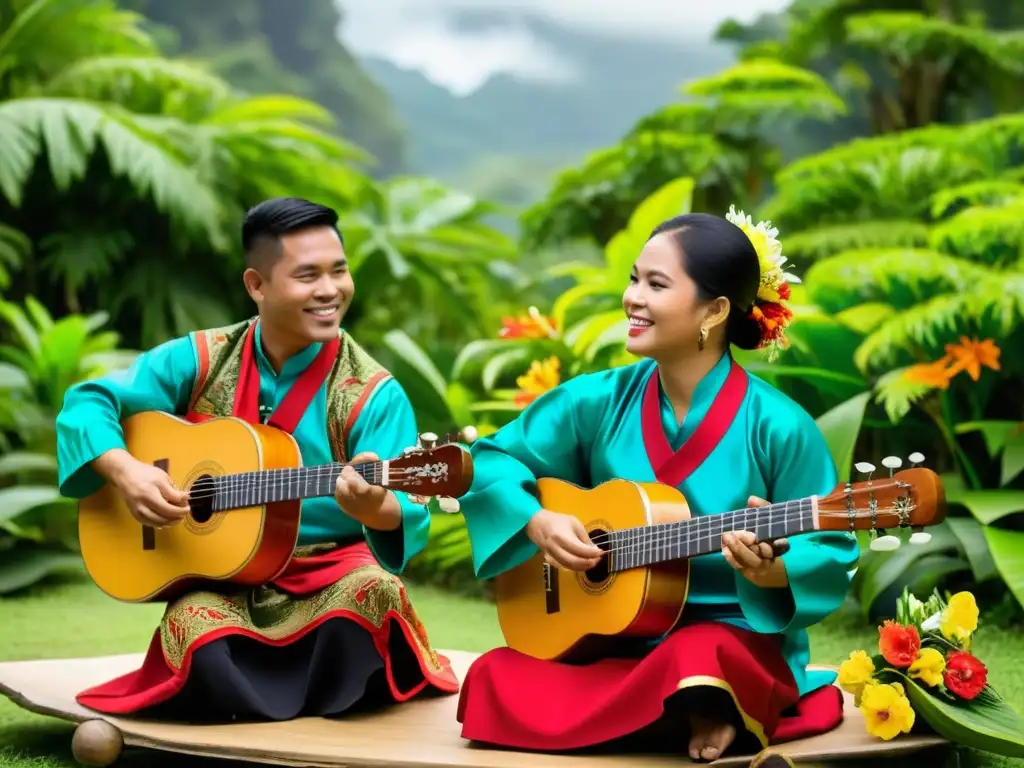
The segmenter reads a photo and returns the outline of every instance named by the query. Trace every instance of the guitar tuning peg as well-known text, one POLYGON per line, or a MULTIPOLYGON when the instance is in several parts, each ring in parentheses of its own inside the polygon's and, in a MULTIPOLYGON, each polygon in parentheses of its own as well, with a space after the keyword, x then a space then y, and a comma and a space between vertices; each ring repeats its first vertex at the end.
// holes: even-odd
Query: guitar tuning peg
POLYGON ((882 528, 872 532, 872 540, 870 544, 870 550, 878 552, 886 552, 893 551, 899 548, 902 542, 899 538, 893 535, 886 534, 882 528))
POLYGON ((872 464, 868 462, 857 462, 854 466, 855 470, 863 474, 866 474, 870 481, 871 475, 875 470, 877 468, 872 464))
POLYGON ((419 447, 422 449, 431 449, 435 447, 438 439, 438 437, 435 433, 429 432, 424 432, 419 435, 419 447))
POLYGON ((923 463, 925 459, 924 455, 919 452, 914 452, 908 455, 908 459, 910 462, 912 467, 915 467, 923 463))
POLYGON ((888 469, 889 469, 889 476, 892 477, 895 471, 901 467, 903 463, 899 457, 893 456, 889 456, 882 459, 882 465, 888 469))
POLYGON ((914 526, 913 532, 909 538, 909 544, 919 546, 929 543, 932 537, 931 534, 923 530, 923 527, 919 526, 914 526))
POLYGON ((478 439, 478 431, 476 427, 472 425, 467 425, 459 432, 464 443, 471 444, 478 439))
POLYGON ((448 514, 457 514, 461 509, 459 501, 452 497, 446 497, 442 496, 437 498, 439 508, 444 512, 448 514))

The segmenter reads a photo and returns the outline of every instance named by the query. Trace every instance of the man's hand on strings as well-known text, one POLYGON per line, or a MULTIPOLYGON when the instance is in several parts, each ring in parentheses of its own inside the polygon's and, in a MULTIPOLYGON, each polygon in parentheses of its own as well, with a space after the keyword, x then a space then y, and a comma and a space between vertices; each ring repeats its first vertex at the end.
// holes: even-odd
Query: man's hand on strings
POLYGON ((368 483, 351 465, 379 461, 379 457, 370 451, 355 455, 350 464, 344 467, 336 482, 335 499, 341 509, 348 515, 370 529, 387 531, 397 529, 401 524, 401 508, 395 495, 387 489, 368 483))
MULTIPOLYGON (((723 555, 726 561, 749 581, 757 586, 765 588, 780 588, 788 586, 788 579, 784 564, 780 558, 789 548, 788 540, 780 539, 771 542, 758 542, 754 533, 747 531, 723 533, 723 555)), ((750 507, 766 506, 770 503, 752 495, 747 502, 750 507)))
POLYGON ((125 502, 131 514, 140 524, 157 528, 165 528, 178 523, 189 513, 189 493, 176 488, 172 478, 164 470, 136 459, 125 451, 111 450, 95 461, 96 469, 109 480, 125 502))
POLYGON ((581 522, 573 516, 542 509, 532 517, 526 528, 527 535, 545 556, 545 561, 554 566, 574 571, 585 571, 596 566, 604 555, 604 551, 592 543, 588 534, 581 522))

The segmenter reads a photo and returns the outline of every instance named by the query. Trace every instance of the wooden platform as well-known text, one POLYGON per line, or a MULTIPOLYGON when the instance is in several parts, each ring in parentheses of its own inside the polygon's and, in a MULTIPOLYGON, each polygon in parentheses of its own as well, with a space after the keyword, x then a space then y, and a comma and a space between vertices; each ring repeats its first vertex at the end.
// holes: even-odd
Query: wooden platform
MULTIPOLYGON (((479 748, 462 739, 455 715, 458 695, 412 701, 379 713, 332 720, 307 718, 281 723, 191 726, 117 717, 103 718, 119 730, 125 745, 201 756, 296 766, 345 766, 351 768, 454 766, 461 768, 618 768, 677 766, 691 762, 683 754, 663 757, 559 756, 479 748)), ((75 703, 76 692, 134 669, 141 663, 142 655, 93 658, 0 663, 0 691, 26 710, 74 722, 95 721, 98 715, 75 703)), ((847 696, 846 720, 838 729, 826 735, 778 746, 795 763, 821 763, 825 761, 904 755, 946 743, 938 737, 914 736, 883 743, 865 733, 863 718, 847 696)), ((457 651, 445 651, 461 680, 475 655, 457 651)), ((715 761, 716 766, 748 766, 753 756, 736 756, 715 761)))

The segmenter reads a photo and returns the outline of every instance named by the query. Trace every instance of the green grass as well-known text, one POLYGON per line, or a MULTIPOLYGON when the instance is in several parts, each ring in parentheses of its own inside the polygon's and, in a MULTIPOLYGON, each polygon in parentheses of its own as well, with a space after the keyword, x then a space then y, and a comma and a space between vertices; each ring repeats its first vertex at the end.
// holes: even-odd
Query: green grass
MULTIPOLYGON (((63 658, 144 652, 163 608, 158 605, 126 605, 105 597, 90 583, 69 581, 40 587, 16 598, 0 599, 0 661, 41 658, 63 658)), ((411 584, 409 591, 436 647, 480 652, 502 644, 493 604, 411 584)), ((73 725, 28 713, 0 697, 0 768, 74 768, 77 764, 69 753, 73 725)), ((982 628, 976 639, 976 651, 987 664, 994 684, 1020 711, 1024 711, 1024 636, 982 628)), ((840 612, 812 630, 812 654, 814 663, 838 664, 853 648, 872 648, 877 641, 877 631, 864 625, 851 611, 840 612)), ((225 763, 163 753, 126 751, 121 763, 132 768, 221 768, 225 763)), ((1024 768, 1024 763, 970 753, 960 765, 976 768, 1024 768)))

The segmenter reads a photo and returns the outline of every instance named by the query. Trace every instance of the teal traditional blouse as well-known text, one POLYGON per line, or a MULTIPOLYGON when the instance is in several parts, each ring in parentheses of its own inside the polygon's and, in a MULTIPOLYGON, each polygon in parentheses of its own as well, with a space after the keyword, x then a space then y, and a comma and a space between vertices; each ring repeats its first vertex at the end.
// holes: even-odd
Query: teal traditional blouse
MULTIPOLYGON (((125 447, 120 422, 134 413, 156 411, 185 416, 198 368, 198 355, 190 336, 169 341, 141 355, 129 369, 71 386, 56 422, 60 493, 68 497, 82 498, 96 491, 105 482, 89 464, 108 450, 125 447)), ((362 535, 383 567, 399 575, 412 557, 424 549, 428 541, 430 521, 426 506, 411 502, 406 493, 396 492, 402 511, 403 524, 396 531, 378 531, 366 528, 340 510, 333 496, 302 500, 299 545, 336 541, 362 535)), ((376 386, 347 436, 347 456, 371 451, 383 459, 395 458, 406 448, 416 445, 418 434, 413 408, 402 387, 392 378, 376 386)), ((300 375, 315 360, 321 345, 315 343, 286 361, 278 375, 264 354, 258 326, 256 332, 256 357, 260 380, 260 404, 275 409, 300 375)), ((327 428, 326 384, 322 384, 294 432, 305 467, 333 462, 327 428)))
MULTIPOLYGON (((536 400, 514 421, 472 446, 475 477, 471 491, 460 500, 472 545, 476 574, 489 579, 526 561, 538 551, 525 534, 526 523, 540 508, 535 479, 548 476, 590 488, 614 478, 654 483, 656 475, 649 462, 642 435, 641 408, 645 387, 656 363, 645 360, 630 366, 574 377, 536 400)), ((789 588, 768 589, 755 586, 728 564, 720 552, 691 560, 691 585, 682 621, 719 620, 761 633, 781 633, 784 637, 784 653, 802 694, 834 681, 836 673, 807 669, 809 644, 806 630, 843 604, 858 557, 857 540, 847 532, 803 534, 789 539, 791 548, 782 558, 788 575, 789 588)), ((830 493, 838 482, 836 467, 816 423, 798 404, 749 372, 749 386, 736 418, 710 456, 679 486, 695 517, 746 508, 750 495, 777 502, 830 493)), ((732 359, 727 354, 698 384, 682 426, 677 423, 669 399, 660 391, 661 420, 672 450, 677 450, 701 422, 728 375, 732 359)))

